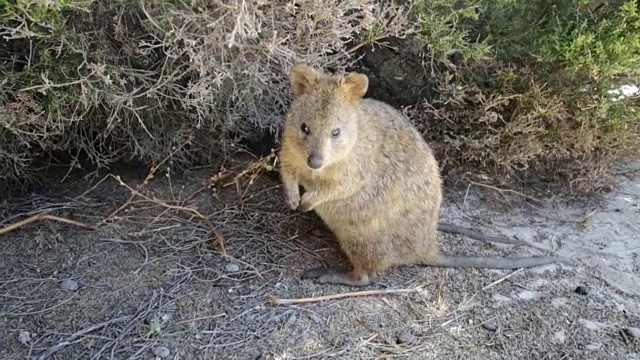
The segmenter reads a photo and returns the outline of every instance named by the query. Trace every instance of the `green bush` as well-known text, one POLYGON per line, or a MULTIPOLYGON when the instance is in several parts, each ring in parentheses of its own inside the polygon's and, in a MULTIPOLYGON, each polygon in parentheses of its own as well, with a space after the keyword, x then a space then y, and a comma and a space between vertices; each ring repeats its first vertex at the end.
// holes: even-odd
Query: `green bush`
MULTIPOLYGON (((615 4, 566 0, 551 2, 536 0, 529 2, 495 1, 464 2, 478 9, 475 15, 468 8, 458 7, 457 12, 482 23, 479 38, 469 38, 469 29, 439 22, 439 29, 423 32, 423 39, 429 43, 433 33, 451 32, 465 64, 455 67, 448 66, 439 77, 439 97, 426 106, 426 116, 417 116, 416 123, 436 145, 443 163, 449 167, 488 171, 495 175, 508 176, 527 170, 548 174, 569 184, 573 190, 595 190, 607 183, 602 173, 612 161, 640 154, 640 128, 638 96, 625 98, 610 95, 621 84, 637 82, 640 69, 640 12, 637 2, 628 0, 615 4)), ((428 18, 456 17, 451 0, 432 1, 432 13, 444 4, 449 4, 428 18)), ((447 46, 437 45, 448 54, 452 53, 447 46)), ((450 63, 450 57, 441 59, 450 63)))

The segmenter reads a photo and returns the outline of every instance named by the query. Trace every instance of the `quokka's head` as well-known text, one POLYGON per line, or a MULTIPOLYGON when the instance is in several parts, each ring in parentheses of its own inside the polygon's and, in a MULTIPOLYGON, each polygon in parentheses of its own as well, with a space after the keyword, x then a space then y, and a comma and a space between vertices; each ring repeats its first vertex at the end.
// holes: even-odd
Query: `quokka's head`
POLYGON ((308 166, 312 169, 317 170, 346 157, 353 148, 356 142, 358 134, 358 119, 360 111, 360 103, 368 88, 368 79, 366 75, 358 73, 350 73, 342 75, 330 75, 303 64, 299 64, 292 67, 289 77, 293 96, 293 100, 288 112, 285 126, 290 140, 296 141, 305 154, 308 166))

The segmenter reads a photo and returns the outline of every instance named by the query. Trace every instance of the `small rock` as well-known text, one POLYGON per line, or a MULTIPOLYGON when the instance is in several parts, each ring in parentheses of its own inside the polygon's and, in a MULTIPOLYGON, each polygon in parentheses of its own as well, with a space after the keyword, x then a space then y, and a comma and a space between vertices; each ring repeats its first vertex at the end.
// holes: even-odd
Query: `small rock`
POLYGON ((152 351, 154 355, 161 358, 165 358, 169 356, 170 355, 170 351, 167 347, 161 346, 157 346, 153 348, 152 351))
POLYGON ((594 351, 599 350, 602 346, 602 344, 598 343, 591 343, 587 345, 586 344, 586 349, 591 350, 589 351, 594 351))
POLYGON ((559 298, 555 298, 551 301, 551 305, 555 308, 558 308, 567 306, 568 299, 563 297, 559 298))
POLYGON ((576 293, 584 296, 588 295, 588 289, 584 286, 579 286, 573 291, 576 293))
POLYGON ((203 255, 203 260, 208 261, 212 260, 213 259, 213 255, 210 253, 208 252, 203 255))
POLYGON ((18 337, 19 342, 24 345, 29 345, 31 341, 31 336, 30 332, 26 331, 22 330, 24 331, 21 331, 18 337))
POLYGON ((79 284, 77 281, 70 279, 64 279, 60 284, 60 288, 65 291, 75 291, 79 288, 79 284))
POLYGON ((411 333, 405 332, 403 333, 402 333, 398 336, 397 341, 398 344, 412 344, 416 342, 417 340, 416 336, 412 335, 411 333))
POLYGON ((492 323, 483 323, 482 326, 485 330, 492 332, 493 332, 497 331, 498 327, 496 324, 492 323))
POLYGON ((492 295, 493 300, 500 303, 507 303, 511 301, 512 299, 506 296, 499 294, 498 295, 497 293, 492 295))
POLYGON ((557 343, 561 344, 565 343, 566 339, 566 334, 564 330, 560 330, 554 334, 554 339, 557 343))
POLYGON ((526 290, 521 292, 516 296, 522 300, 530 300, 535 298, 536 297, 536 293, 532 291, 526 290))
POLYGON ((228 272, 232 273, 237 272, 240 270, 240 266, 238 264, 234 263, 229 263, 225 265, 225 270, 228 272))
POLYGON ((640 339, 640 328, 628 327, 623 329, 624 333, 629 336, 636 339, 640 339))

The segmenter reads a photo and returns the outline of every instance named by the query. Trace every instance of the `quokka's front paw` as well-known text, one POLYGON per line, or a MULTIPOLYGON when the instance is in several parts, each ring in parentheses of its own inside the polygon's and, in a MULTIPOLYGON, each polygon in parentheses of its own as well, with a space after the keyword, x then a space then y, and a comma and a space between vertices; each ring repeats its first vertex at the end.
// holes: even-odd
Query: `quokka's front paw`
POLYGON ((286 199, 285 201, 291 210, 297 210, 300 205, 300 197, 299 193, 297 194, 287 194, 286 199))
POLYGON ((302 212, 308 212, 312 210, 313 210, 314 207, 312 203, 308 202, 301 201, 299 207, 298 205, 298 210, 302 212))
POLYGON ((306 192, 302 195, 300 202, 298 209, 298 210, 302 212, 306 212, 311 211, 315 207, 315 203, 313 202, 314 198, 314 196, 312 196, 312 193, 306 192))

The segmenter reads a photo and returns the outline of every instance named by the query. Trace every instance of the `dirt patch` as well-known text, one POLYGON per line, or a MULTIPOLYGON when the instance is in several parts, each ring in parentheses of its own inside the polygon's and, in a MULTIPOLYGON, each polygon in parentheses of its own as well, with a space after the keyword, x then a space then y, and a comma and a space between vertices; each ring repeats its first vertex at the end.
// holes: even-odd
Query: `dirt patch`
MULTIPOLYGON (((373 289, 423 288, 418 293, 360 297, 306 304, 278 306, 269 303, 268 295, 291 299, 360 290, 335 286, 321 286, 298 279, 303 269, 323 265, 343 266, 347 265, 332 236, 313 215, 292 213, 283 205, 278 180, 266 175, 255 177, 249 187, 250 172, 235 185, 232 177, 220 181, 216 197, 203 185, 218 169, 200 169, 174 180, 159 175, 140 192, 157 202, 136 198, 116 218, 93 232, 57 222, 35 223, 0 237, 0 359, 37 358, 56 345, 55 359, 151 359, 169 352, 168 358, 207 359, 397 358, 416 359, 462 358, 467 359, 638 359, 639 343, 621 329, 640 326, 640 274, 637 257, 640 246, 640 181, 631 177, 597 206, 559 204, 530 205, 511 195, 497 203, 495 192, 476 187, 461 193, 451 193, 442 214, 442 219, 528 240, 541 250, 484 243, 441 234, 446 252, 509 255, 553 253, 575 258, 575 262, 515 272, 486 270, 407 267, 391 271, 379 278, 373 289), (229 260, 223 259, 205 223, 188 211, 167 209, 187 206, 209 216, 224 238, 229 260)), ((57 215, 92 224, 100 222, 129 199, 131 192, 110 178, 97 185, 79 180, 64 186, 64 190, 14 200, 0 209, 1 226, 16 220, 17 215, 48 208, 57 215)), ((122 173, 124 182, 135 189, 141 182, 141 178, 122 173)), ((240 172, 246 165, 232 162, 225 167, 240 172)))

